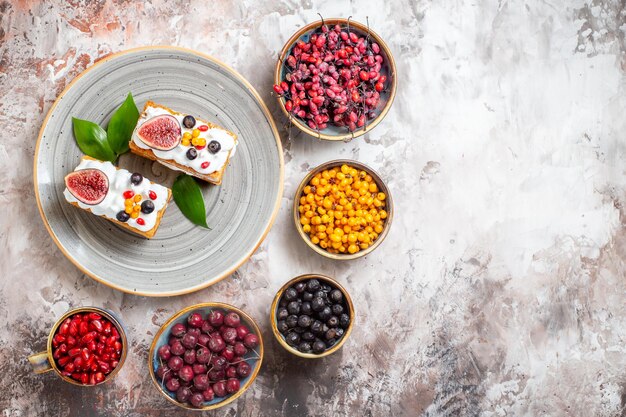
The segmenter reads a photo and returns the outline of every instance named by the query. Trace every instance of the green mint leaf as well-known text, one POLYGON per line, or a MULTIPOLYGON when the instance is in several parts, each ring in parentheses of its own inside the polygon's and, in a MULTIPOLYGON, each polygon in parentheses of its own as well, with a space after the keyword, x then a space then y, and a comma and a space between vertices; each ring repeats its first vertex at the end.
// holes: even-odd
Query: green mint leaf
POLYGON ((191 222, 202 227, 209 228, 207 224, 206 217, 205 206, 202 193, 198 184, 194 178, 186 174, 182 174, 177 177, 172 187, 172 192, 174 200, 181 211, 191 222))
POLYGON ((107 139, 107 134, 98 124, 85 120, 74 118, 72 117, 74 137, 81 151, 87 155, 100 160, 114 162, 117 157, 111 148, 107 139))
POLYGON ((124 102, 116 111, 109 122, 107 129, 108 140, 111 148, 118 155, 128 152, 129 148, 129 142, 139 117, 139 112, 133 98, 131 93, 129 93, 124 102))

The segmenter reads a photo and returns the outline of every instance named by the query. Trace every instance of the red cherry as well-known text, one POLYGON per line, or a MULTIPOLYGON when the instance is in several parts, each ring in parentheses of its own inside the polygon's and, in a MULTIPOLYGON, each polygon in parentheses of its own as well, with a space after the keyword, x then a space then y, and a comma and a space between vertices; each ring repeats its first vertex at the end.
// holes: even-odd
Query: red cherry
POLYGON ((141 226, 145 225, 145 222, 143 218, 137 218, 136 222, 138 223, 136 224, 143 225, 141 226))
POLYGON ((154 191, 150 190, 149 193, 149 197, 151 200, 155 200, 157 199, 157 195, 154 191))
POLYGON ((208 130, 208 126, 206 125, 201 125, 196 128, 201 131, 206 131, 208 130))
POLYGON ((134 196, 134 192, 132 190, 128 190, 123 193, 123 194, 124 199, 129 199, 133 197, 134 196))

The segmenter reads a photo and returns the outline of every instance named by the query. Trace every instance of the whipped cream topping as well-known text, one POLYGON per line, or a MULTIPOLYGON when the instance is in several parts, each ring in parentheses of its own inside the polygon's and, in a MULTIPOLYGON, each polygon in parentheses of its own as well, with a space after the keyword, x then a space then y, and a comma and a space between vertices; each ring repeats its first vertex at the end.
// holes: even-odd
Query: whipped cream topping
MULTIPOLYGON (((177 119, 181 127, 181 135, 187 132, 191 133, 193 130, 204 123, 198 120, 195 127, 190 129, 186 128, 182 123, 184 116, 171 113, 162 108, 149 106, 140 117, 133 133, 132 140, 138 147, 142 149, 151 150, 156 156, 162 160, 172 160, 181 165, 191 168, 200 174, 207 175, 221 170, 228 159, 230 153, 234 155, 236 144, 235 139, 224 130, 217 128, 212 128, 200 133, 199 137, 206 139, 207 146, 202 149, 197 151, 197 156, 194 160, 187 159, 186 152, 193 146, 186 146, 181 143, 173 149, 165 151, 152 148, 141 140, 136 133, 143 123, 152 118, 161 115, 167 114, 171 115, 177 119), (213 140, 218 141, 221 146, 221 150, 214 154, 208 151, 208 143, 213 140), (202 164, 209 161, 209 165, 205 168, 202 168, 202 164)), ((177 169, 164 161, 157 161, 170 168, 177 169)))
POLYGON ((136 196, 138 194, 142 196, 142 201, 149 199, 149 191, 155 192, 157 197, 153 202, 155 207, 154 211, 148 214, 140 213, 138 218, 144 219, 145 224, 141 225, 137 223, 137 219, 129 218, 126 223, 130 226, 140 231, 145 232, 152 229, 156 224, 159 212, 165 207, 168 197, 168 189, 158 184, 152 183, 145 177, 140 184, 136 185, 132 184, 130 180, 132 175, 129 171, 117 168, 110 162, 105 162, 87 159, 83 159, 74 171, 89 169, 97 169, 101 171, 108 177, 109 183, 109 189, 103 201, 95 205, 86 204, 80 201, 66 188, 64 192, 65 199, 69 202, 73 203, 77 203, 80 208, 85 209, 90 209, 93 214, 106 217, 115 221, 117 213, 125 209, 123 193, 128 190, 132 190, 136 196))

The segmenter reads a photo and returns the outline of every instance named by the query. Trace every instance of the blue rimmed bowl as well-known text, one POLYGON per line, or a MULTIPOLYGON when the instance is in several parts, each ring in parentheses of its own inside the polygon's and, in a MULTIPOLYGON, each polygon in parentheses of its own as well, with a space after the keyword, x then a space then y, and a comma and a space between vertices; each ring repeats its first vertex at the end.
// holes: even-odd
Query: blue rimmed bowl
POLYGON ((285 107, 286 100, 285 96, 277 96, 280 107, 283 112, 298 129, 309 135, 323 140, 336 141, 348 141, 354 138, 361 136, 370 131, 381 122, 388 112, 395 98, 397 86, 396 65, 390 49, 379 35, 366 25, 350 19, 340 18, 330 18, 313 22, 301 28, 287 41, 280 54, 276 64, 275 71, 274 84, 279 84, 285 80, 288 70, 286 61, 297 41, 301 40, 307 42, 312 34, 318 31, 324 23, 331 29, 338 24, 342 29, 349 28, 349 31, 354 32, 359 36, 367 36, 380 46, 380 54, 384 60, 380 73, 386 76, 389 87, 381 92, 380 102, 377 107, 377 116, 362 127, 350 132, 346 127, 333 125, 330 121, 327 127, 321 130, 311 129, 304 120, 288 112, 285 107))
POLYGON ((238 308, 228 304, 219 302, 209 302, 190 306, 178 312, 164 323, 156 334, 150 348, 148 359, 151 379, 161 394, 169 401, 185 409, 203 411, 216 409, 232 402, 244 393, 253 383, 261 367, 264 351, 261 331, 255 321, 247 314, 238 308), (250 351, 243 357, 252 369, 249 376, 240 381, 241 385, 239 391, 224 397, 216 397, 210 401, 206 401, 201 408, 196 408, 186 403, 182 403, 177 400, 174 393, 166 389, 155 373, 161 363, 156 351, 161 346, 167 344, 171 329, 177 323, 187 324, 187 317, 194 313, 198 313, 205 319, 212 310, 219 310, 226 314, 230 312, 235 312, 240 316, 242 324, 246 325, 252 332, 258 336, 259 344, 255 351, 250 351))

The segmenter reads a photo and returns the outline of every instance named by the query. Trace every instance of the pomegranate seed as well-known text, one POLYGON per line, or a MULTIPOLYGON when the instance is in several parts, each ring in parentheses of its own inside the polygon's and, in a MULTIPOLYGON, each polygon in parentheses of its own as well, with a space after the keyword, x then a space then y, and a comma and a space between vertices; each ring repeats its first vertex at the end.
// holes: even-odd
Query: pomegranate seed
POLYGON ((206 125, 201 125, 196 128, 200 131, 204 131, 203 132, 208 130, 208 126, 206 125))
POLYGON ((68 336, 67 339, 67 345, 70 347, 75 346, 76 342, 76 339, 72 336, 68 336))
POLYGON ((81 339, 82 344, 86 344, 92 342, 96 336, 96 333, 92 331, 84 335, 81 339))
POLYGON ((99 369, 106 374, 108 374, 111 370, 110 366, 107 362, 101 361, 99 361, 98 364, 99 369))
POLYGON ((92 375, 94 375, 94 379, 96 384, 103 382, 105 378, 103 373, 101 372, 96 372, 96 373, 92 375))
MULTIPOLYGON (((91 326, 98 332, 102 332, 103 330, 103 326, 100 320, 99 320, 96 319, 91 321, 91 326)), ((95 334, 94 335, 95 337, 95 334)))
POLYGON ((137 218, 136 221, 136 223, 143 226, 144 224, 145 226, 145 220, 142 218, 137 218))
POLYGON ((75 367, 76 366, 72 363, 74 362, 70 362, 66 364, 63 369, 65 370, 63 371, 70 373, 70 375, 73 371, 74 373, 75 367))
POLYGON ((64 356, 60 358, 59 357, 58 361, 57 361, 59 365, 63 367, 68 363, 70 362, 71 358, 70 356, 64 356))
POLYGON ((68 331, 71 336, 76 336, 78 333, 78 325, 76 321, 72 321, 69 326, 69 327, 68 331))
POLYGON ((132 190, 128 190, 123 193, 123 194, 124 199, 129 199, 133 197, 134 196, 134 192, 132 190))
POLYGON ((209 167, 210 163, 209 161, 206 161, 202 163, 201 166, 202 169, 205 169, 209 167))
MULTIPOLYGON (((151 190, 149 192, 149 198, 152 200, 156 200, 157 198, 157 193, 151 190)), ((110 328, 110 323, 109 325, 109 330, 110 328)), ((106 329, 105 330, 106 332, 106 329)))
POLYGON ((58 333, 61 335, 67 335, 69 331, 69 325, 71 321, 68 317, 63 323, 59 328, 59 329, 58 333))

